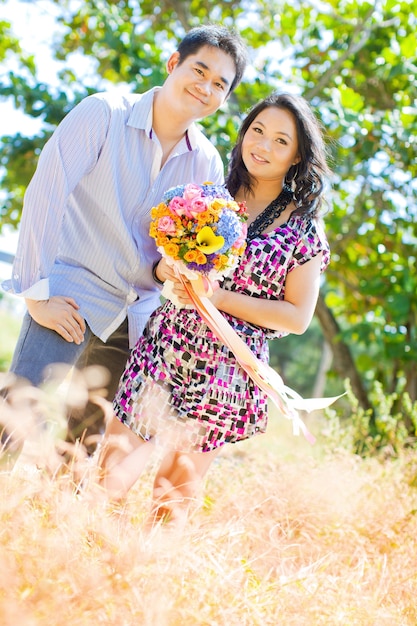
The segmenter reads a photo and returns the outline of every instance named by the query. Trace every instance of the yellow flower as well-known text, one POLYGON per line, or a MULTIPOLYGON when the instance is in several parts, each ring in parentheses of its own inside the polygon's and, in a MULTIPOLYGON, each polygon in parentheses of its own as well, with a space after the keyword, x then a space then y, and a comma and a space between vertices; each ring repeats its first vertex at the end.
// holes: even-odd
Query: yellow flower
POLYGON ((228 204, 226 200, 222 198, 215 198, 210 204, 210 209, 211 207, 214 211, 218 211, 223 208, 227 206, 227 204, 228 204))
POLYGON ((169 243, 168 244, 164 246, 164 250, 167 255, 175 259, 178 259, 179 247, 177 244, 169 243))
POLYGON ((195 260, 196 263, 200 265, 204 265, 207 263, 207 259, 206 255, 202 252, 201 251, 197 251, 197 256, 195 260))
POLYGON ((224 245, 224 238, 215 234, 211 227, 207 226, 204 226, 197 235, 196 239, 198 245, 196 246, 199 251, 205 254, 211 254, 221 249, 224 245))
POLYGON ((196 260, 199 254, 200 253, 196 250, 188 250, 184 256, 184 260, 190 263, 194 262, 198 262, 196 260))
POLYGON ((151 209, 151 218, 154 220, 158 218, 162 217, 166 215, 170 215, 171 213, 169 209, 164 203, 161 203, 151 209))
POLYGON ((233 200, 228 202, 228 208, 237 212, 241 209, 240 208, 239 204, 235 201, 233 200))
POLYGON ((218 271, 224 269, 228 264, 228 258, 227 256, 222 254, 223 255, 220 255, 214 259, 214 266, 218 271))
POLYGON ((208 224, 206 223, 210 221, 211 214, 210 216, 210 211, 206 210, 196 215, 196 219, 199 224, 208 224))
POLYGON ((156 244, 158 247, 161 246, 165 247, 171 241, 163 234, 157 234, 156 238, 155 236, 156 244))

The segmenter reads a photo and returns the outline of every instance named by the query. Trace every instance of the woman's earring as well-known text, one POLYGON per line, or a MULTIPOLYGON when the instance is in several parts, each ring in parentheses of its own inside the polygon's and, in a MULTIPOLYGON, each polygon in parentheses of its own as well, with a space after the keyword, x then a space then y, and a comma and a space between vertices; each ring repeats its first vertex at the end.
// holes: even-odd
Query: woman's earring
POLYGON ((293 189, 294 183, 298 175, 298 163, 296 163, 291 166, 286 175, 285 180, 285 185, 289 187, 291 189, 293 189))

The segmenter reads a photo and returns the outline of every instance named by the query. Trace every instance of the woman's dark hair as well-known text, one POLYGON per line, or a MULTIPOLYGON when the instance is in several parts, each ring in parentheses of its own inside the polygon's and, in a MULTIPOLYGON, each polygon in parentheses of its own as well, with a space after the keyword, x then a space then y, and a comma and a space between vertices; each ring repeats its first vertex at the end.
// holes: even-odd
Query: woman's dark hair
POLYGON ((296 207, 295 213, 317 215, 323 199, 322 195, 325 177, 330 175, 330 170, 327 164, 326 155, 326 149, 320 124, 306 101, 303 97, 286 93, 273 93, 252 108, 240 127, 237 142, 232 151, 226 183, 228 189, 232 195, 236 194, 240 187, 244 188, 247 193, 252 194, 253 181, 242 159, 242 142, 247 131, 258 115, 266 108, 273 107, 289 111, 293 116, 295 120, 300 161, 289 169, 285 179, 292 188, 296 207))
POLYGON ((202 46, 210 46, 221 50, 232 57, 236 70, 235 77, 230 87, 229 93, 233 91, 241 81, 248 61, 248 53, 245 44, 239 35, 234 31, 222 26, 211 24, 191 29, 177 47, 180 56, 179 65, 189 56, 196 54, 202 46))

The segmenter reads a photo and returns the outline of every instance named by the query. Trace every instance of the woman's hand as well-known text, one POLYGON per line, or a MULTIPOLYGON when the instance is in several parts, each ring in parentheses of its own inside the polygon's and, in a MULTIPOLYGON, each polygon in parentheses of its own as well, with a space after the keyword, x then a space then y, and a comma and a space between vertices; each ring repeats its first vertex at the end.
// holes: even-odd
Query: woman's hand
POLYGON ((209 281, 200 276, 194 280, 189 280, 182 276, 182 281, 178 278, 175 279, 173 290, 174 293, 182 304, 194 304, 188 295, 187 288, 192 290, 199 297, 205 297, 210 299, 214 305, 217 300, 213 299, 214 295, 219 289, 219 283, 216 281, 209 281))
POLYGON ((176 278, 176 274, 174 268, 166 262, 165 258, 161 258, 159 262, 154 266, 154 273, 156 277, 160 282, 164 282, 168 280, 174 281, 176 278))
POLYGON ((169 279, 172 284, 172 291, 174 295, 178 300, 181 305, 190 305, 194 306, 186 288, 186 284, 189 289, 193 289, 191 283, 184 277, 182 277, 182 281, 176 274, 174 277, 169 279))
POLYGON ((64 339, 68 342, 73 342, 78 345, 83 343, 86 326, 84 320, 78 312, 79 306, 72 298, 63 296, 53 296, 47 300, 38 300, 26 299, 26 305, 29 313, 34 320, 40 325, 55 331, 64 339))
POLYGON ((207 292, 205 283, 201 281, 189 281, 183 274, 180 278, 175 268, 162 258, 156 266, 154 270, 155 275, 161 282, 170 281, 172 285, 172 291, 178 300, 182 305, 194 305, 188 294, 186 287, 193 289, 200 296, 206 296, 210 298, 215 305, 213 298, 214 294, 219 288, 219 283, 216 281, 211 282, 207 292))

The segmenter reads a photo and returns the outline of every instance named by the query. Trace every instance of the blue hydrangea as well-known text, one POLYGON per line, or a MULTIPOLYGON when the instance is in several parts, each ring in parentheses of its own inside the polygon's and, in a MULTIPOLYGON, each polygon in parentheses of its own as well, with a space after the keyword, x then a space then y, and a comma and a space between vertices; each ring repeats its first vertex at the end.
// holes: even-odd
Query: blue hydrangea
POLYGON ((222 236, 225 241, 224 245, 219 252, 221 254, 229 250, 234 243, 241 235, 241 222, 236 213, 230 210, 224 210, 218 222, 216 234, 222 236))
POLYGON ((203 190, 203 196, 211 198, 221 198, 229 201, 234 200, 224 185, 205 184, 201 186, 203 190))
POLYGON ((164 193, 163 198, 163 203, 168 204, 173 198, 177 196, 182 197, 184 192, 185 185, 178 185, 180 186, 173 187, 169 189, 164 193))

